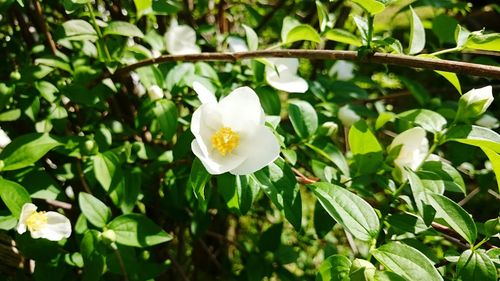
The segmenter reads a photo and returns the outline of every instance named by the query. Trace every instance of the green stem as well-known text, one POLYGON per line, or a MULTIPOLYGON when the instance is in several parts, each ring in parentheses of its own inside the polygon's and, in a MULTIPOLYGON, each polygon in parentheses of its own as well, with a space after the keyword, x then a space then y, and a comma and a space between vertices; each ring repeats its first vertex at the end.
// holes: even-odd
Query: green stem
POLYGON ((367 46, 369 50, 371 48, 371 44, 373 35, 373 26, 374 16, 370 14, 369 16, 368 14, 368 27, 367 42, 367 46))
POLYGON ((457 51, 461 51, 462 49, 463 48, 455 47, 454 48, 446 49, 429 54, 432 56, 436 56, 441 55, 447 53, 455 52, 457 51))
POLYGON ((474 251, 479 248, 482 244, 486 243, 489 239, 489 237, 486 237, 483 239, 477 244, 472 247, 471 250, 474 251))
POLYGON ((369 253, 368 251, 367 261, 370 261, 372 256, 372 249, 373 251, 376 247, 376 245, 377 239, 375 238, 371 240, 370 244, 369 253))
POLYGON ((90 2, 86 3, 86 5, 89 12, 92 22, 92 24, 97 33, 99 39, 98 42, 98 46, 103 48, 108 61, 111 61, 111 56, 107 47, 107 46, 104 41, 104 37, 98 24, 94 13, 93 10, 93 8, 90 2), (100 43, 102 43, 102 45, 103 46, 100 46, 101 44, 99 44, 100 43))

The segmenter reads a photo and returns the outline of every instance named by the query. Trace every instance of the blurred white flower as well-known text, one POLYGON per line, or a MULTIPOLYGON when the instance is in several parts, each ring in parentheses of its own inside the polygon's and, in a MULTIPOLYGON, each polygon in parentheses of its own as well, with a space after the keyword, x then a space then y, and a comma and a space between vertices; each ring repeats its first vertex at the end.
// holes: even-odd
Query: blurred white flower
POLYGON ((267 65, 265 66, 266 80, 269 85, 279 90, 291 93, 303 93, 307 91, 308 87, 307 81, 297 75, 297 71, 299 66, 299 60, 296 58, 271 58, 267 59, 274 67, 267 65))
POLYGON ((484 114, 481 118, 476 121, 475 124, 477 125, 491 129, 495 129, 499 127, 500 125, 499 120, 493 116, 488 114, 484 114))
POLYGON ((155 100, 161 99, 164 97, 164 93, 162 89, 158 86, 157 85, 153 85, 149 87, 148 92, 147 92, 150 99, 154 101, 155 100))
POLYGON ((338 117, 342 123, 345 127, 349 127, 353 125, 356 122, 361 119, 361 117, 347 105, 345 105, 340 108, 338 113, 338 117))
POLYGON ((191 130, 195 137, 191 145, 193 153, 200 159, 204 166, 210 174, 221 174, 227 172, 236 175, 243 175, 250 174, 270 164, 279 156, 280 146, 271 129, 265 126, 265 116, 258 97, 250 87, 241 87, 234 90, 226 97, 217 102, 215 95, 198 82, 194 82, 193 86, 202 104, 193 114, 191 122, 191 130))
POLYGON ((404 178, 405 171, 404 168, 407 167, 414 171, 422 164, 426 157, 428 153, 429 149, 429 144, 427 139, 425 130, 419 127, 414 127, 414 128, 407 130, 396 136, 388 148, 389 152, 390 150, 400 148, 398 156, 394 160, 395 166, 399 168, 403 173, 404 178))
POLYGON ((336 79, 339 80, 345 81, 354 78, 355 63, 349 62, 342 60, 338 60, 330 69, 329 74, 332 76, 336 75, 336 79))
POLYGON ((50 212, 36 212, 37 206, 31 203, 27 203, 23 205, 18 225, 17 226, 17 232, 22 235, 26 230, 30 231, 31 237, 35 239, 44 238, 53 241, 58 241, 64 238, 70 237, 72 229, 71 228, 71 224, 68 218, 56 212, 48 211, 50 212))
POLYGON ((11 140, 7 134, 0 128, 0 148, 3 148, 7 146, 11 141, 11 140))
POLYGON ((230 52, 244 52, 248 51, 248 47, 245 40, 241 39, 243 38, 236 37, 230 36, 232 37, 228 37, 227 41, 230 52))
POLYGON ((187 25, 178 25, 177 21, 174 18, 171 22, 170 26, 165 35, 166 43, 166 48, 169 53, 174 55, 191 54, 201 53, 200 47, 196 45, 196 33, 194 29, 187 25))
POLYGON ((473 89, 461 96, 457 113, 457 119, 462 120, 473 117, 476 117, 484 113, 493 101, 492 86, 487 86, 479 89, 473 89))

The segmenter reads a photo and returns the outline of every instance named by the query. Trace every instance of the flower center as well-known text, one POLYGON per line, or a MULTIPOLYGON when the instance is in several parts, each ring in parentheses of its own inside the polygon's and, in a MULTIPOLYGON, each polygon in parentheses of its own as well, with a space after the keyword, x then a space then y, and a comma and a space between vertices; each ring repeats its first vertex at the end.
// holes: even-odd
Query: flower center
POLYGON ((211 137, 212 146, 223 156, 227 154, 232 152, 239 144, 240 136, 230 128, 226 127, 223 127, 214 133, 211 137))
POLYGON ((35 212, 29 216, 26 220, 26 224, 27 228, 31 231, 37 231, 43 228, 47 223, 48 222, 46 214, 42 211, 43 212, 35 212))

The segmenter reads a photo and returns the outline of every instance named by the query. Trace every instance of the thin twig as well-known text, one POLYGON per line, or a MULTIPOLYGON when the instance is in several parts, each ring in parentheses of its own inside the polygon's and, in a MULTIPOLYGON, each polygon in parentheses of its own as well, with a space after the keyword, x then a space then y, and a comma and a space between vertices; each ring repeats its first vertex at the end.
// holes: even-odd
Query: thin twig
POLYGON ((50 205, 55 207, 64 209, 69 210, 73 209, 72 208, 72 204, 65 202, 53 199, 46 199, 45 202, 50 205))
POLYGON ((129 280, 127 271, 126 270, 124 262, 122 258, 121 254, 118 249, 115 249, 115 254, 117 258, 120 268, 121 271, 123 275, 123 279, 124 281, 128 281, 129 280))
POLYGON ((467 195, 466 197, 459 202, 457 203, 461 206, 465 205, 468 201, 470 201, 478 192, 479 194, 480 188, 476 188, 468 194, 467 195))
POLYGON ((220 263, 217 259, 215 255, 210 250, 206 244, 202 239, 197 240, 208 255, 209 258, 219 271, 225 275, 226 273, 223 266, 220 263))
POLYGON ((83 170, 82 171, 81 161, 79 158, 76 162, 76 166, 80 181, 84 189, 84 191, 90 194, 92 194, 92 193, 88 184, 87 184, 83 170))
POLYGON ((178 277, 184 281, 188 281, 190 280, 187 276, 185 272, 182 268, 178 261, 174 258, 173 257, 170 253, 166 252, 166 254, 167 258, 171 261, 173 266, 176 270, 179 275, 178 277))
POLYGON ((38 0, 34 0, 33 2, 35 9, 36 14, 40 23, 40 28, 46 39, 47 46, 48 46, 51 52, 51 53, 55 55, 57 50, 56 45, 48 28, 47 22, 46 22, 40 2, 38 0))
POLYGON ((311 184, 319 181, 319 179, 317 178, 309 178, 307 177, 303 174, 297 169, 292 167, 291 170, 295 173, 297 177, 296 177, 298 182, 302 184, 311 184))
POLYGON ((347 60, 368 63, 385 64, 444 71, 491 78, 500 79, 500 67, 466 62, 426 58, 406 55, 383 53, 376 53, 362 57, 358 57, 358 52, 354 51, 328 50, 315 50, 289 49, 287 50, 266 50, 232 53, 207 53, 180 55, 166 55, 154 58, 146 59, 118 69, 112 74, 107 72, 100 76, 91 86, 107 78, 115 78, 139 68, 146 66, 168 62, 179 61, 237 61, 245 59, 273 57, 292 58, 302 58, 316 60, 347 60))

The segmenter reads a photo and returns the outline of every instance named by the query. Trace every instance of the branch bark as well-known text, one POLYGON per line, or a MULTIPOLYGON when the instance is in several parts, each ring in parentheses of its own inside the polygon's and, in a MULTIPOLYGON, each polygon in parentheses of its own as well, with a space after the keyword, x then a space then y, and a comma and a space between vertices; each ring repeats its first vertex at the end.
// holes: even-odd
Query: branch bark
POLYGON ((35 9, 36 15, 38 19, 41 30, 45 37, 47 46, 50 50, 52 54, 56 54, 57 49, 56 45, 48 28, 47 22, 46 22, 40 2, 38 0, 34 0, 33 2, 35 9))
MULTIPOLYGON (((206 53, 182 55, 166 55, 148 59, 120 68, 113 73, 104 73, 96 82, 100 81, 107 78, 115 78, 144 66, 176 61, 237 61, 245 59, 262 58, 270 57, 295 58, 302 58, 314 60, 346 60, 366 63, 385 64, 444 71, 497 79, 500 79, 500 67, 466 62, 418 57, 405 55, 382 53, 375 53, 371 55, 363 57, 359 57, 357 51, 325 50, 313 50, 290 49, 286 50, 264 50, 247 52, 229 53, 206 53)), ((93 87, 96 83, 89 85, 93 87)))

